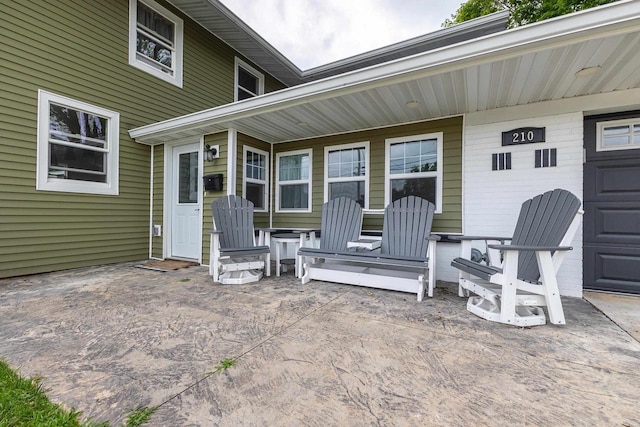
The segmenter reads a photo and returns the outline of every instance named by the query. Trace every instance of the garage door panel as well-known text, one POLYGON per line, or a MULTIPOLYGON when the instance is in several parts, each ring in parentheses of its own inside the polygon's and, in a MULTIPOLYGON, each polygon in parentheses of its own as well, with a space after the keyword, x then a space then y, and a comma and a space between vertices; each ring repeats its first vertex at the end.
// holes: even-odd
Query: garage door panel
POLYGON ((585 269, 585 284, 589 282, 589 288, 596 290, 625 292, 629 293, 640 294, 640 249, 636 248, 606 248, 601 246, 597 247, 590 246, 585 244, 584 249, 584 262, 592 268, 585 269))
POLYGON ((585 211, 590 214, 584 216, 584 239, 585 243, 596 243, 594 242, 640 246, 640 204, 633 202, 585 202, 585 211))
POLYGON ((585 166, 585 186, 584 201, 622 201, 631 198, 635 198, 640 199, 640 162, 636 159, 619 159, 587 163, 585 166))

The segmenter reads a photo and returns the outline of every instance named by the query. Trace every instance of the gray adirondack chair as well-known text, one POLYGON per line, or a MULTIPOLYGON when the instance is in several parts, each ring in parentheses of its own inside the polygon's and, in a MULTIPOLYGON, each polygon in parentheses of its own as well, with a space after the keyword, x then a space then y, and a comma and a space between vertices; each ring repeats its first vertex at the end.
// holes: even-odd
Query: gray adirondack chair
POLYGON ((211 203, 214 227, 211 231, 210 256, 210 273, 213 277, 214 282, 229 284, 240 284, 258 281, 262 276, 263 269, 268 277, 270 273, 270 247, 266 245, 256 245, 253 218, 254 206, 252 202, 238 196, 230 195, 217 199, 211 203))
POLYGON ((565 318, 557 283, 557 272, 573 238, 579 227, 582 213, 580 200, 574 194, 562 189, 557 189, 537 196, 523 203, 512 238, 477 236, 462 237, 462 256, 454 259, 451 265, 459 270, 459 292, 461 297, 472 293, 466 306, 469 311, 488 320, 520 326, 542 325, 546 323, 545 314, 541 307, 546 305, 550 322, 554 324, 565 324, 565 318), (499 265, 486 265, 470 260, 472 240, 499 241, 503 244, 487 244, 488 248, 502 251, 504 261, 499 265), (510 240, 510 244, 503 243, 510 240))
POLYGON ((304 274, 301 283, 306 283, 311 279, 415 293, 419 302, 423 299, 426 285, 428 284, 428 295, 433 297, 433 289, 435 282, 435 242, 439 237, 430 235, 435 207, 432 203, 418 197, 410 196, 395 201, 385 209, 382 238, 379 244, 379 250, 372 251, 358 248, 361 219, 361 213, 346 215, 335 214, 340 211, 328 203, 323 208, 323 223, 321 244, 320 248, 300 248, 299 255, 304 257, 304 274), (322 243, 326 234, 331 235, 323 247, 322 243), (357 224, 347 228, 344 223, 357 224), (339 230, 350 230, 344 234, 339 230), (306 259, 315 259, 307 263, 306 259), (354 246, 350 251, 348 246, 354 246), (327 263, 328 258, 333 262, 327 263))

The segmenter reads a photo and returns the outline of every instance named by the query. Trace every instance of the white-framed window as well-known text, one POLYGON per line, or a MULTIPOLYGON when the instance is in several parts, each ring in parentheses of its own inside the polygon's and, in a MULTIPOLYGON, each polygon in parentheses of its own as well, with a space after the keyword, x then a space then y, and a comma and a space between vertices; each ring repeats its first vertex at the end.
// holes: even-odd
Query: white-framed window
POLYGON ((597 138, 596 151, 602 151, 622 150, 631 149, 640 149, 640 118, 601 122, 597 123, 597 138))
POLYGON ((311 176, 312 154, 312 149, 307 149, 280 153, 276 153, 276 212, 312 212, 312 181, 311 176))
POLYGON ((254 204, 254 210, 258 212, 268 212, 268 188, 269 166, 269 154, 264 151, 245 145, 243 147, 244 170, 243 179, 243 197, 254 204))
POLYGON ((183 46, 183 20, 153 0, 129 0, 129 64, 170 83, 182 88, 183 46))
POLYGON ((385 154, 385 205, 405 196, 413 195, 421 197, 435 204, 437 213, 442 213, 443 165, 443 132, 426 134, 386 139, 385 154))
POLYGON ((36 190, 114 195, 118 195, 118 157, 119 135, 119 113, 44 91, 38 90, 37 170, 36 190))
POLYGON ((361 205, 363 209, 368 209, 369 205, 369 142, 363 142, 325 147, 324 198, 324 202, 340 197, 348 197, 354 199, 361 205))
POLYGON ((248 64, 237 57, 235 59, 235 65, 234 100, 239 101, 261 95, 264 93, 264 75, 248 64))

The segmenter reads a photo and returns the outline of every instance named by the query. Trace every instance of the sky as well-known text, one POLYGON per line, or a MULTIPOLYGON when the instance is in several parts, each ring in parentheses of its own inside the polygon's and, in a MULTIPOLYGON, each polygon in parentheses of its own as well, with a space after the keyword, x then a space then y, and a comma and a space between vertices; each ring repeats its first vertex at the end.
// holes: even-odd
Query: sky
POLYGON ((440 29, 442 22, 458 9, 463 0, 221 0, 222 3, 299 68, 305 70, 385 46, 440 29))

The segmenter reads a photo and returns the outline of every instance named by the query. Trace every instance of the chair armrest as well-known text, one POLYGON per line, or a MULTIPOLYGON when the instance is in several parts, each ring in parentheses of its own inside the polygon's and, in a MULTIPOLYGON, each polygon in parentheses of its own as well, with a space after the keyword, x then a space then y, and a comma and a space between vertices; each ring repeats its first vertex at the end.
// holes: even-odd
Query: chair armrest
POLYGON ((437 235, 431 235, 424 238, 427 240, 433 241, 437 241, 441 240, 441 236, 437 235))
POLYGON ((507 250, 522 251, 567 251, 573 249, 573 247, 567 246, 536 246, 514 245, 488 245, 489 248, 500 250, 504 250, 509 251, 507 250))
POLYGON ((209 230, 209 233, 213 235, 214 234, 221 234, 224 232, 220 230, 209 230))
POLYGON ((507 237, 485 236, 461 236, 449 235, 449 239, 454 240, 466 241, 471 240, 485 240, 506 241, 511 241, 513 237, 507 237))

